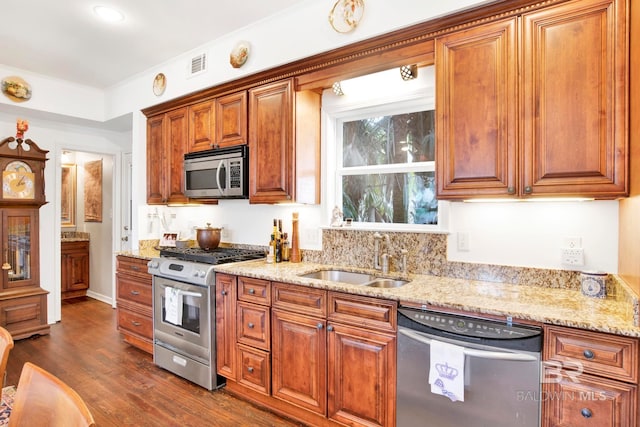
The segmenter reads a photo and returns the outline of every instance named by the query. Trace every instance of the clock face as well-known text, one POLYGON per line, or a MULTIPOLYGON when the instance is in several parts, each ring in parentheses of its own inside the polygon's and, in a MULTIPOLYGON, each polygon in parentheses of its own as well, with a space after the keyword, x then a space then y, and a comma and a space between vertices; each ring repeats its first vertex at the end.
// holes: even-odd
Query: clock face
POLYGON ((35 199, 35 189, 34 174, 31 168, 27 163, 20 161, 13 161, 8 164, 3 172, 2 179, 2 184, 3 198, 8 199, 35 199))

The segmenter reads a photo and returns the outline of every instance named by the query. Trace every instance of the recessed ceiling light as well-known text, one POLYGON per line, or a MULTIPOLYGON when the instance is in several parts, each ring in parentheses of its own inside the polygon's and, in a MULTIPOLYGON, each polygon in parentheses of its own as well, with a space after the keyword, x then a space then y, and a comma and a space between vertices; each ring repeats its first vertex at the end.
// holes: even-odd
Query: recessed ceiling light
POLYGON ((124 14, 118 10, 105 6, 96 6, 93 10, 98 17, 104 21, 109 22, 116 22, 124 20, 124 14))

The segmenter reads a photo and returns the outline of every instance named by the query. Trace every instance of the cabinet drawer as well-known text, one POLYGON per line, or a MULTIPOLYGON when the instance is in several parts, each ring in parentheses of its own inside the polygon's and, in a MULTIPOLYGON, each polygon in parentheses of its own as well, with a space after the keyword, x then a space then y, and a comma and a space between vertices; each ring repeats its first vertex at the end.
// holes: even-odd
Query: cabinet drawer
POLYGON ((327 309, 327 291, 319 289, 309 288, 296 285, 277 282, 272 282, 272 288, 273 298, 272 307, 309 315, 322 317, 326 317, 327 309))
POLYGON ((137 258, 120 255, 117 258, 117 264, 116 268, 118 273, 128 274, 137 276, 148 281, 150 285, 152 278, 148 272, 147 261, 146 259, 137 258))
POLYGON ((638 379, 638 338, 625 337, 609 334, 552 326, 545 326, 545 343, 543 357, 545 361, 552 360, 563 362, 568 362, 565 368, 569 369, 579 361, 585 373, 590 373, 614 379, 636 383, 638 379))
POLYGON ((396 331, 397 323, 397 306, 396 302, 375 298, 333 292, 329 292, 328 297, 329 313, 328 320, 371 329, 377 329, 385 331, 396 331))
POLYGON ((269 305, 271 301, 271 293, 270 282, 266 280, 244 277, 238 277, 238 289, 237 296, 238 300, 256 303, 258 304, 269 305))
POLYGON ((152 339, 153 335, 153 323, 152 318, 124 309, 118 308, 118 330, 124 330, 145 338, 152 339))
MULTIPOLYGON (((637 386, 621 382, 584 374, 574 379, 567 371, 546 367, 544 377, 548 380, 543 384, 542 405, 542 427, 568 427, 573 426, 590 427, 601 427, 605 426, 628 427, 636 427, 636 414, 637 386)), ((530 397, 525 394, 520 398, 536 398, 532 393, 530 397)))
POLYGON ((151 284, 144 281, 141 282, 138 278, 133 278, 121 273, 116 273, 117 291, 117 298, 141 304, 150 307, 152 304, 152 288, 151 284))
POLYGON ((238 374, 238 383, 255 390, 266 395, 270 395, 271 373, 271 366, 269 354, 270 353, 238 344, 238 364, 240 368, 238 374))
POLYGON ((237 302, 237 341, 240 343, 260 348, 266 350, 270 350, 270 310, 268 307, 260 306, 243 302, 237 302))

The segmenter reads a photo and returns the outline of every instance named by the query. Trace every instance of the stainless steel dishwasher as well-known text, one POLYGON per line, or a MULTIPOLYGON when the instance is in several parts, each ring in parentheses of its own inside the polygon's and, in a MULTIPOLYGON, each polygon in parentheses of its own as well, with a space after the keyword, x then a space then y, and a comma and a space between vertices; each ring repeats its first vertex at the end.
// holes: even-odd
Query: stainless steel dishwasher
POLYGON ((397 390, 397 427, 458 427, 462 426, 485 427, 540 427, 541 365, 540 357, 542 342, 542 333, 540 328, 405 307, 399 307, 398 314, 397 390), (456 345, 456 350, 464 353, 464 401, 453 401, 444 395, 432 393, 429 378, 431 359, 431 345, 434 340, 456 345))

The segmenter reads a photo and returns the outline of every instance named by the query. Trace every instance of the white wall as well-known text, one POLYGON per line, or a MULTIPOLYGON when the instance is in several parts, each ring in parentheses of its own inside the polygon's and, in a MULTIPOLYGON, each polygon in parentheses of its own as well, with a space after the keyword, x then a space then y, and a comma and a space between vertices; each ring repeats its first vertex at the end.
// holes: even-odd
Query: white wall
MULTIPOLYGON (((104 153, 114 156, 116 167, 114 167, 113 185, 119 186, 119 170, 117 169, 123 146, 129 138, 129 133, 120 133, 101 131, 91 128, 81 127, 39 119, 30 119, 30 127, 25 136, 36 142, 41 149, 49 150, 45 171, 45 192, 47 203, 40 208, 40 271, 41 287, 50 292, 48 299, 48 319, 50 323, 60 320, 60 237, 61 229, 59 220, 60 216, 61 160, 62 150, 104 153)), ((15 135, 15 127, 16 115, 0 112, 0 133, 3 137, 15 135)), ((107 264, 111 262, 113 250, 102 263, 107 264)), ((120 225, 114 217, 114 228, 120 225)))

